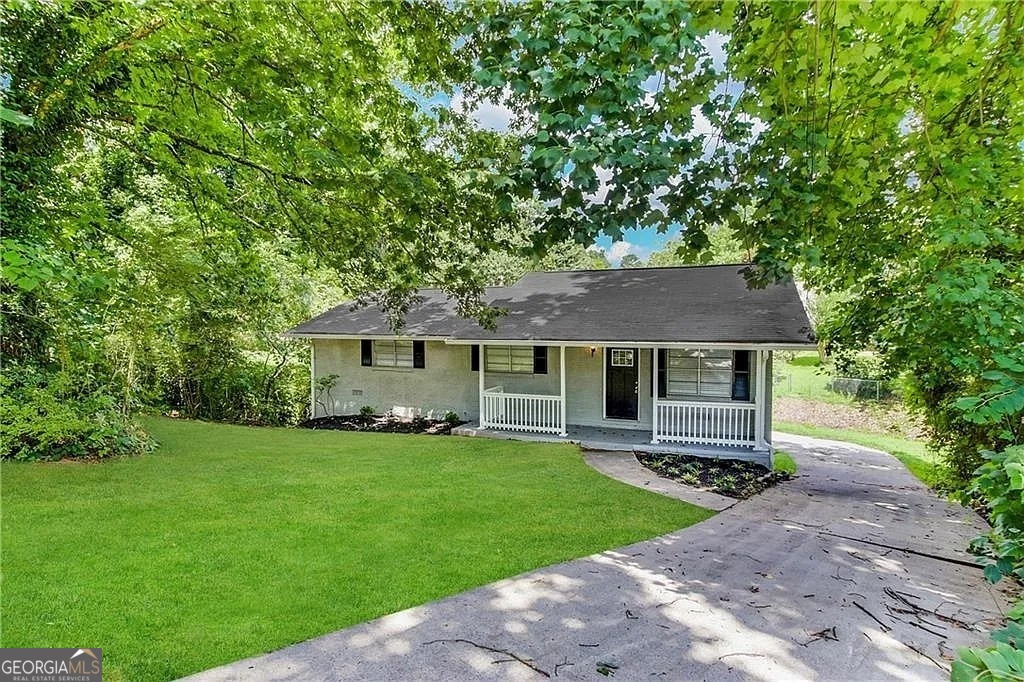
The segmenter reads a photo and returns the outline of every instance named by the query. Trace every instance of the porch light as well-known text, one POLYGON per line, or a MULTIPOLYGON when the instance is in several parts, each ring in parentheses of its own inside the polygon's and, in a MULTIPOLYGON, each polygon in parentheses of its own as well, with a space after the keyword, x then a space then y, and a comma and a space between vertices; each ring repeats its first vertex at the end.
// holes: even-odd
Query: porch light
POLYGON ((590 356, 593 358, 595 355, 597 350, 595 346, 592 346, 589 348, 590 352, 590 356))

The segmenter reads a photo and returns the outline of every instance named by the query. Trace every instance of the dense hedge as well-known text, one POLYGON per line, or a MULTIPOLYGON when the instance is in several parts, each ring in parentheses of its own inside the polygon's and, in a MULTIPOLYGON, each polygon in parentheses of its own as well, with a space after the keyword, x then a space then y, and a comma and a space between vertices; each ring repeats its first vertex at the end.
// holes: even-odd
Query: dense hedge
POLYGON ((63 371, 47 374, 6 367, 0 381, 0 459, 24 461, 74 459, 104 459, 116 456, 140 454, 153 448, 154 443, 143 430, 121 411, 118 401, 102 387, 80 380, 76 381, 63 371))

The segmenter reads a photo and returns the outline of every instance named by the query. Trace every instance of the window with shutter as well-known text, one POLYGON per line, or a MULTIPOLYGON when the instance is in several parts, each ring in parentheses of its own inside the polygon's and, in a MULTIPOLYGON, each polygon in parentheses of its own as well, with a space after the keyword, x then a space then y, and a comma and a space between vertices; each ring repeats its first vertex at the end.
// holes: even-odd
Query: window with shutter
POLYGON ((373 365, 381 367, 400 367, 409 368, 413 367, 413 341, 403 340, 373 340, 373 365))
POLYGON ((749 375, 749 369, 738 369, 736 365, 739 353, 723 349, 668 349, 665 363, 667 395, 673 397, 699 396, 712 398, 749 399, 749 389, 746 398, 734 397, 743 393, 737 391, 737 376, 749 375))

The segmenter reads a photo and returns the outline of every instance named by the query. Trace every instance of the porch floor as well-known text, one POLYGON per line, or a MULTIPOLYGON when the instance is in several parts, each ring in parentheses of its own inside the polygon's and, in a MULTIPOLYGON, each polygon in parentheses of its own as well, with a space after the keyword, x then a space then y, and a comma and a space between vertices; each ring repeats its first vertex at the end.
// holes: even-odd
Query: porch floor
POLYGON ((756 462, 771 467, 771 451, 737 447, 674 443, 651 444, 651 431, 577 425, 569 425, 566 430, 568 435, 564 438, 556 435, 483 429, 477 424, 468 424, 452 429, 452 435, 484 437, 494 439, 577 444, 585 450, 632 452, 674 453, 713 458, 733 459, 756 462))

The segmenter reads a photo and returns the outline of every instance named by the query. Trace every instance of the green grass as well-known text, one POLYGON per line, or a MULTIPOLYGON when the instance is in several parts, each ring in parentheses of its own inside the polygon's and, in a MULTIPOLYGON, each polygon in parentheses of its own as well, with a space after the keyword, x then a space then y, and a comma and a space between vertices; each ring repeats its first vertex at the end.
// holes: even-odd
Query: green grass
POLYGON ((795 475, 797 471, 797 465, 790 454, 783 451, 775 450, 773 457, 773 470, 787 473, 791 475, 795 475))
POLYGON ((661 534, 708 518, 712 512, 615 482, 587 467, 574 446, 475 439, 252 428, 150 418, 144 423, 162 445, 153 455, 104 463, 3 464, 3 539, 2 647, 103 647, 105 680, 151 680, 172 678, 282 646, 528 570, 661 534))
POLYGON ((797 352, 790 362, 776 361, 773 371, 774 375, 773 395, 779 397, 794 397, 843 404, 850 404, 854 401, 852 397, 831 391, 827 387, 831 378, 821 365, 817 352, 797 352))
POLYGON ((945 480, 941 462, 936 454, 928 450, 924 443, 896 436, 846 429, 836 429, 789 422, 774 422, 773 429, 792 434, 850 442, 890 453, 903 463, 913 475, 930 487, 939 488, 945 480))

